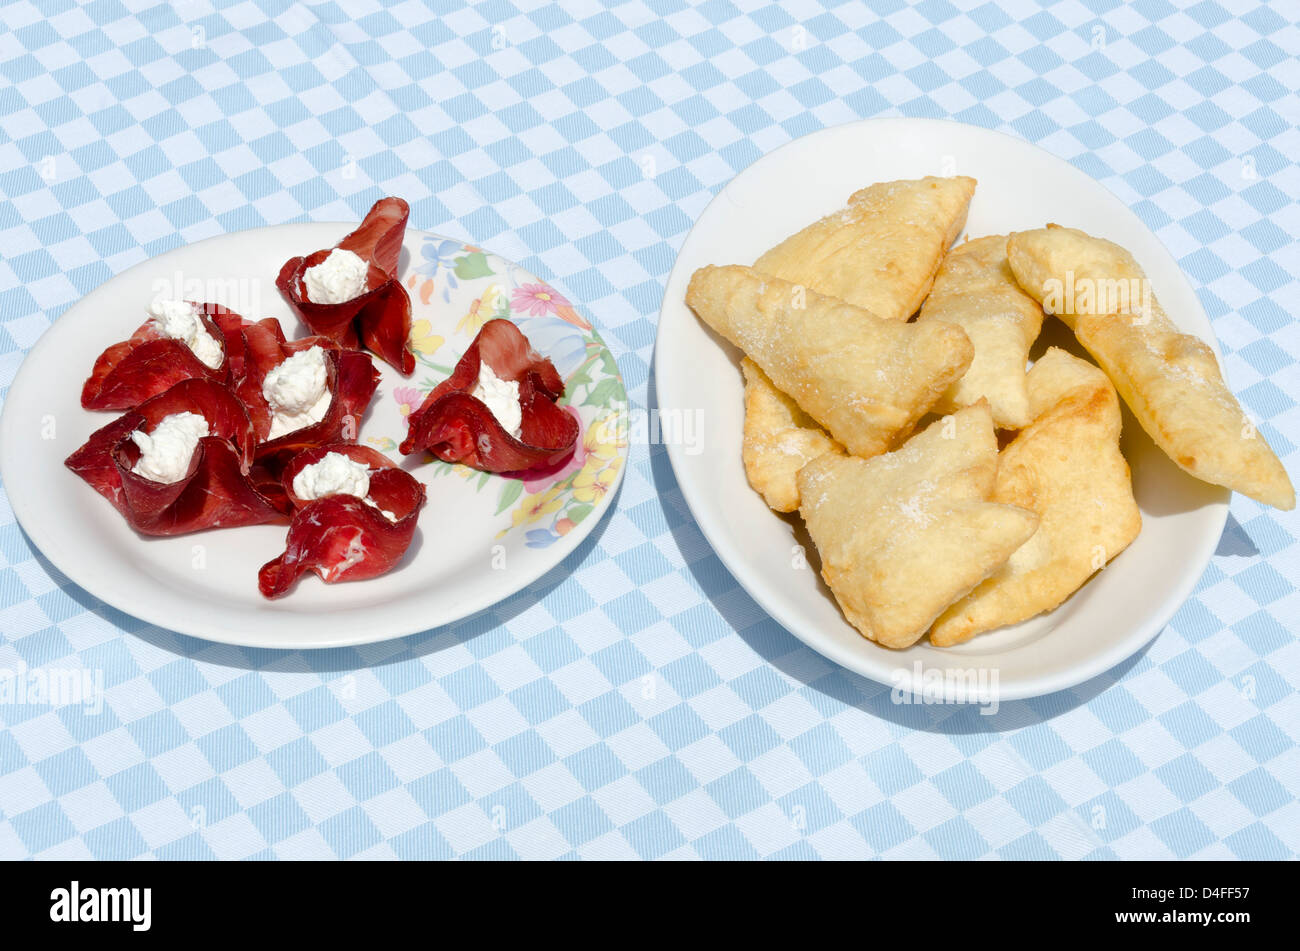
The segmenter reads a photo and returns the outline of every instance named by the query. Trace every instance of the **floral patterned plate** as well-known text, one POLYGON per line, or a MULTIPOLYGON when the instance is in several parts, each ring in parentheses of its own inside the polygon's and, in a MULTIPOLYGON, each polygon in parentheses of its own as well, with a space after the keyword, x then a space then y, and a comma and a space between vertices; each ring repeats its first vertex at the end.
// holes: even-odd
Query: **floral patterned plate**
POLYGON ((361 426, 360 441, 387 454, 428 485, 428 499, 412 548, 393 572, 369 581, 329 586, 308 575, 283 599, 267 602, 257 591, 257 568, 283 549, 285 528, 272 526, 212 531, 177 538, 147 539, 135 535, 112 508, 62 467, 62 460, 112 415, 83 411, 78 401, 82 381, 99 351, 137 326, 149 301, 163 293, 225 304, 247 316, 276 316, 291 337, 306 333, 274 288, 275 271, 286 258, 335 243, 349 225, 315 223, 278 226, 211 238, 142 263, 105 283, 59 318, 30 352, 9 391, 0 425, 0 468, 9 500, 23 528, 53 565, 96 597, 148 623, 212 640, 257 647, 308 648, 352 645, 415 633, 459 620, 527 589, 562 562, 597 523, 618 487, 627 459, 626 395, 616 362, 590 323, 562 294, 513 263, 451 239, 408 229, 400 268, 413 303, 412 347, 418 359, 410 378, 377 361, 383 379, 361 426), (448 374, 486 319, 511 318, 540 352, 551 358, 567 385, 561 404, 580 422, 580 438, 573 456, 556 466, 518 478, 493 475, 396 451, 405 431, 405 416, 448 374))

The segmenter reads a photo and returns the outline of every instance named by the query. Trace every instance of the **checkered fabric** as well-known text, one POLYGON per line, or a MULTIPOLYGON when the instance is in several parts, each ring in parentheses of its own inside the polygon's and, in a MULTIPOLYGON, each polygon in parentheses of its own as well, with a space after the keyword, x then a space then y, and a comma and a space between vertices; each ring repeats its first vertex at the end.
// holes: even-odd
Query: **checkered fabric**
MULTIPOLYGON (((1299 521, 1236 496, 1218 553, 1193 595, 1149 650, 1083 687, 981 716, 969 707, 893 705, 887 688, 837 669, 766 618, 713 554, 686 509, 662 447, 637 445, 614 511, 564 566, 518 596, 456 626, 364 648, 298 654, 220 647, 153 628, 95 602, 35 553, 0 500, 0 668, 86 668, 105 676, 103 711, 37 702, 0 705, 0 857, 602 857, 1284 858, 1300 852, 1299 521)), ((43 0, 0 7, 0 388, 50 321, 86 292, 137 261, 210 235, 299 219, 356 220, 380 193, 409 198, 412 226, 478 242, 546 277, 594 318, 619 359, 635 404, 646 405, 657 308, 674 253, 707 200, 735 173, 785 141, 825 126, 877 115, 944 116, 1017 134, 1076 164, 1128 202, 1180 260, 1216 325, 1230 382, 1296 473, 1300 437, 1298 300, 1300 33, 1283 4, 1098 0, 875 3, 571 2, 213 4, 43 0)))

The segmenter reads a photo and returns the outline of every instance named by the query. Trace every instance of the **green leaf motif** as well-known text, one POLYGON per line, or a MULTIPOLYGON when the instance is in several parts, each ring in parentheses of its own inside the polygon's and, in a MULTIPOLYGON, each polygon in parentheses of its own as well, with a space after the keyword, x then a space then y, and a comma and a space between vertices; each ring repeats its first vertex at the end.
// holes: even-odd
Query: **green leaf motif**
POLYGON ((605 378, 591 390, 587 397, 583 402, 583 405, 598 406, 605 406, 611 403, 620 392, 622 388, 620 382, 615 378, 605 378))
POLYGON ((579 523, 589 515, 594 510, 594 506, 590 504, 580 504, 569 508, 565 514, 575 524, 579 523))
POLYGON ((485 253, 475 251, 456 258, 454 272, 459 279, 468 280, 491 275, 495 273, 489 265, 485 253))
POLYGON ((501 514, 512 506, 522 493, 523 487, 523 480, 513 479, 508 481, 504 487, 496 510, 496 514, 501 514))

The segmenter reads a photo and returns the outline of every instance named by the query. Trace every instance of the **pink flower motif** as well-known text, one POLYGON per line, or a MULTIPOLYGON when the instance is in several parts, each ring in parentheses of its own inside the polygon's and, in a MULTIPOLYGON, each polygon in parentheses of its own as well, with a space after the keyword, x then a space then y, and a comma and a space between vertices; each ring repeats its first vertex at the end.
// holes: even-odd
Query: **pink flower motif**
POLYGON ((417 389, 410 387, 397 387, 392 390, 392 395, 398 406, 400 413, 404 416, 408 415, 415 409, 419 407, 423 400, 423 395, 417 389))
POLYGON ((579 425, 579 431, 574 450, 571 456, 547 467, 528 470, 523 477, 525 492, 535 494, 565 479, 572 473, 582 468, 587 453, 584 443, 584 429, 582 419, 577 409, 569 404, 562 408, 576 419, 579 425))
POLYGON ((512 310, 525 311, 531 316, 536 317, 555 312, 560 308, 571 308, 571 303, 563 296, 547 285, 539 283, 535 284, 526 284, 514 290, 512 297, 512 310))

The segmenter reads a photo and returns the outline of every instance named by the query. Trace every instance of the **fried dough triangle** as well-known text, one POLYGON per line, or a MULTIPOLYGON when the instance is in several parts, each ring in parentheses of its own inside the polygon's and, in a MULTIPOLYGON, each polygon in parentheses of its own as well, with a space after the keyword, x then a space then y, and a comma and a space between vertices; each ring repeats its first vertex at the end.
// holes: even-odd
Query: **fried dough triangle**
POLYGON ((932 177, 875 184, 853 193, 846 208, 818 220, 763 254, 753 265, 756 270, 852 303, 888 320, 906 321, 916 312, 929 291, 945 252, 963 229, 976 184, 975 179, 963 176, 947 178, 932 177))
POLYGON ((866 637, 890 648, 905 648, 920 639, 943 610, 999 568, 1035 531, 1039 516, 1021 507, 987 502, 996 478, 997 445, 988 404, 983 401, 930 425, 896 451, 866 460, 826 453, 799 471, 800 511, 821 557, 823 575, 848 620, 866 637))
POLYGON ((800 468, 825 452, 843 453, 843 448, 837 443, 789 397, 777 388, 758 365, 748 358, 743 358, 741 365, 745 381, 745 415, 743 437, 743 458, 746 474, 751 485, 773 509, 779 512, 793 512, 798 508, 799 498, 796 477, 800 468))
POLYGON ((1040 519, 1038 531, 1012 555, 1006 564, 943 614, 931 630, 931 642, 938 646, 950 646, 994 628, 1019 622, 1055 608, 1133 541, 1141 527, 1141 515, 1132 493, 1129 468, 1119 450, 1121 419, 1119 401, 1110 382, 1098 367, 1054 347, 1035 363, 1027 378, 1034 421, 1001 452, 993 500, 1036 511, 1040 519))
POLYGON ((1041 302, 1049 313, 1057 313, 1109 377, 1144 429, 1174 462, 1196 478, 1232 489, 1278 509, 1289 510, 1295 506, 1295 493, 1284 466, 1252 424, 1225 383, 1211 348, 1195 336, 1179 332, 1151 291, 1149 281, 1131 253, 1118 245, 1074 229, 1051 226, 1010 235, 1007 248, 1011 267, 1022 288, 1041 302))
POLYGON ((764 277, 743 266, 705 267, 694 273, 685 300, 707 324, 738 347, 767 373, 774 385, 789 396, 853 454, 868 457, 887 450, 896 436, 910 430, 937 398, 968 367, 974 350, 962 329, 939 321, 915 324, 884 320, 859 308, 775 278, 764 277))
POLYGON ((945 258, 918 320, 941 320, 964 328, 974 347, 974 359, 965 374, 940 398, 935 411, 946 414, 986 397, 996 426, 1007 429, 1021 429, 1031 421, 1025 380, 1028 353, 1042 326, 1043 314, 1039 303, 1020 288, 1008 264, 1005 234, 973 239, 957 246, 945 258))

